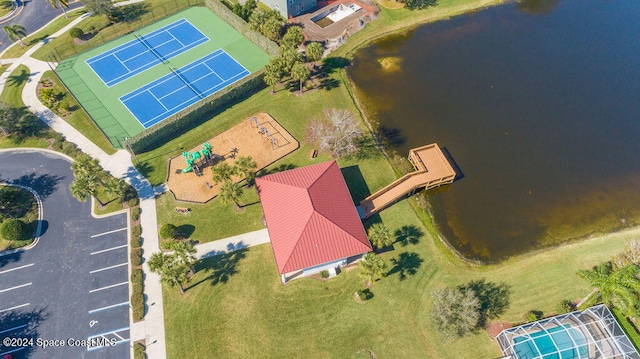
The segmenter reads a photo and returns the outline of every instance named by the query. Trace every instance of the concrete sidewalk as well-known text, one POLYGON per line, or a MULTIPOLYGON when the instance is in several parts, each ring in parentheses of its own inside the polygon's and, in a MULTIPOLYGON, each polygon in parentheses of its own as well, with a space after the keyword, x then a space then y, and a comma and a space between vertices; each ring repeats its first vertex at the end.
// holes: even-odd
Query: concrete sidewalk
POLYGON ((260 230, 222 239, 211 242, 196 245, 196 257, 200 259, 226 253, 237 250, 270 242, 270 239, 267 228, 260 230))
MULTIPOLYGON (((23 90, 22 97, 24 103, 35 115, 57 132, 61 133, 71 142, 84 152, 99 160, 103 168, 115 176, 123 178, 136 189, 140 198, 141 220, 144 258, 143 269, 145 276, 145 292, 147 312, 143 321, 135 324, 130 323, 130 338, 131 342, 146 338, 148 358, 166 359, 166 349, 162 289, 159 276, 150 272, 146 261, 152 253, 159 251, 155 199, 154 189, 150 184, 133 166, 130 155, 127 151, 121 150, 112 155, 107 154, 41 103, 37 97, 36 88, 44 72, 50 69, 47 63, 30 57, 45 42, 41 42, 30 49, 18 59, 12 59, 12 64, 0 77, 0 89, 4 86, 11 72, 21 64, 29 67, 30 75, 23 90)), ((83 15, 49 37, 48 40, 56 37, 72 28, 87 16, 83 15)), ((140 2, 135 0, 129 2, 117 4, 120 6, 127 3, 140 2)))

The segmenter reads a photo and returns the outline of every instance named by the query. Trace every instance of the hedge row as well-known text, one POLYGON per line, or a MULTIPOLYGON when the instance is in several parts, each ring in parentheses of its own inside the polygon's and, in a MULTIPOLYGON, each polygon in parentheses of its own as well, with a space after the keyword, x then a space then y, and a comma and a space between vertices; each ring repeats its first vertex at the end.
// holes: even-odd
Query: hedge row
POLYGON ((246 22, 218 0, 205 0, 205 5, 215 14, 222 19, 264 51, 271 56, 279 56, 279 46, 272 41, 261 34, 251 29, 247 22, 246 22))
POLYGON ((132 290, 130 301, 130 303, 133 313, 133 317, 134 321, 138 321, 143 319, 145 313, 144 302, 144 298, 143 271, 140 269, 133 269, 131 274, 132 290))
POLYGON ((178 135, 195 128, 215 116, 231 104, 240 102, 247 98, 258 90, 264 87, 263 76, 264 68, 254 73, 216 93, 209 96, 204 100, 184 109, 171 117, 135 135, 130 141, 130 147, 136 153, 141 153, 149 151, 173 139, 178 135))

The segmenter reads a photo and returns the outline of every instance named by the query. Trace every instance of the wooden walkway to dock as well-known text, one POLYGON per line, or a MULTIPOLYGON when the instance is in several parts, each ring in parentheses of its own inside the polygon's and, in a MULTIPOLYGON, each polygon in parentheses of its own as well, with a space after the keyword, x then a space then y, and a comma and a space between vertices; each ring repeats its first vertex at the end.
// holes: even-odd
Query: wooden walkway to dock
POLYGON ((360 205, 364 213, 364 218, 367 218, 383 209, 408 194, 412 194, 417 190, 421 188, 430 189, 445 184, 452 183, 456 177, 456 173, 438 145, 434 143, 409 150, 409 160, 413 165, 416 171, 407 174, 361 201, 360 205))

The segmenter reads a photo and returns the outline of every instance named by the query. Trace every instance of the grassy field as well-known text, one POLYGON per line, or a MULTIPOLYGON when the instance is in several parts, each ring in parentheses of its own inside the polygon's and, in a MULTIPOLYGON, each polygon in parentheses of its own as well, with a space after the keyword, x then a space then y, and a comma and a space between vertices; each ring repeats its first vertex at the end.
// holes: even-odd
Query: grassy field
POLYGON ((24 41, 26 45, 21 47, 19 42, 14 43, 2 54, 1 58, 5 59, 8 58, 15 58, 19 57, 32 47, 62 28, 79 16, 86 12, 82 9, 78 10, 70 11, 68 19, 62 14, 49 24, 35 33, 29 35, 24 41))
POLYGON ((270 245, 263 245, 232 254, 207 259, 198 265, 200 270, 191 281, 187 293, 181 296, 175 288, 165 288, 164 294, 169 358, 197 357, 200 352, 219 358, 271 357, 340 358, 359 357, 363 349, 372 351, 380 358, 459 358, 462 352, 465 358, 488 358, 500 356, 498 348, 483 330, 462 339, 446 341, 429 325, 430 292, 437 286, 452 286, 483 278, 496 283, 504 281, 511 289, 510 306, 500 319, 520 323, 525 312, 531 309, 541 310, 547 315, 552 313, 556 304, 563 299, 576 299, 588 294, 590 287, 575 275, 576 270, 597 264, 622 249, 625 239, 639 235, 639 230, 611 235, 516 259, 508 264, 479 268, 464 268, 451 262, 437 247, 434 239, 416 218, 405 200, 383 212, 380 219, 389 227, 411 226, 424 233, 417 244, 395 245, 396 249, 383 255, 390 267, 394 267, 392 260, 401 258, 402 253, 413 260, 401 261, 394 273, 375 284, 371 289, 375 296, 368 302, 358 303, 353 300, 353 293, 364 285, 356 270, 347 270, 334 279, 326 282, 310 279, 295 280, 285 286, 280 285, 270 245), (400 280, 399 268, 415 268, 415 274, 400 280))
MULTIPOLYGON (((417 243, 407 244, 396 243, 394 250, 382 254, 389 265, 390 274, 370 288, 375 297, 364 303, 357 303, 353 298, 354 291, 365 287, 356 270, 347 269, 336 278, 325 282, 310 278, 299 279, 282 287, 270 245, 262 245, 201 261, 185 295, 180 295, 177 289, 164 287, 165 320, 168 357, 268 358, 370 358, 369 351, 381 358, 491 358, 501 355, 497 346, 482 329, 462 339, 444 340, 429 323, 430 292, 438 286, 453 286, 484 278, 495 283, 503 282, 511 288, 510 305, 499 319, 516 323, 521 322, 525 312, 534 309, 549 315, 562 299, 576 300, 590 292, 589 285, 575 275, 576 270, 588 268, 609 258, 623 248, 625 241, 640 235, 640 229, 610 235, 513 258, 499 265, 473 266, 457 258, 439 239, 427 216, 412 209, 409 199, 394 205, 369 221, 381 221, 391 229, 408 228, 417 235, 417 243)), ((357 113, 341 71, 337 69, 328 79, 331 90, 316 90, 300 96, 284 90, 272 95, 265 89, 243 102, 229 108, 197 129, 186 133, 156 149, 138 156, 140 168, 155 186, 165 181, 167 168, 167 160, 223 131, 258 111, 267 111, 301 142, 301 149, 273 165, 270 169, 297 167, 327 159, 308 160, 309 146, 304 143, 304 127, 307 120, 319 115, 324 107, 347 108, 357 113)), ((378 19, 356 34, 334 56, 348 56, 368 39, 423 23, 498 3, 490 0, 445 0, 427 11, 392 10, 383 9, 378 19)), ((186 205, 195 210, 187 216, 174 214, 173 207, 177 205, 167 194, 158 199, 158 216, 160 221, 171 221, 178 225, 193 225, 193 238, 201 240, 211 231, 220 231, 212 237, 228 235, 237 229, 225 229, 221 222, 257 218, 259 214, 236 214, 229 207, 217 209, 215 200, 204 206, 186 205)), ((356 201, 388 183, 397 176, 384 157, 361 161, 339 161, 356 201)), ((243 224, 243 232, 259 228, 250 220, 243 224)))
POLYGON ((69 115, 61 115, 56 109, 51 109, 90 140, 108 154, 114 154, 116 150, 105 137, 97 126, 89 116, 82 110, 77 102, 72 95, 68 93, 66 89, 52 71, 47 71, 42 75, 42 80, 47 79, 54 83, 53 90, 57 93, 62 93, 64 96, 61 102, 65 102, 70 108, 74 109, 69 115))

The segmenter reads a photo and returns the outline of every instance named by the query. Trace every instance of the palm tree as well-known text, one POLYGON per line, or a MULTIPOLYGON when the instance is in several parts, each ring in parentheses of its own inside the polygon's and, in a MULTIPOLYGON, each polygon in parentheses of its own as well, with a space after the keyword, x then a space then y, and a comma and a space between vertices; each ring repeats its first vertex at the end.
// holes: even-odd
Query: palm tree
POLYGON ((99 163, 99 161, 86 154, 82 153, 75 159, 71 166, 72 171, 73 171, 75 176, 82 175, 86 175, 99 176, 103 170, 103 169, 99 163))
POLYGON ((80 201, 85 202, 91 195, 99 202, 101 206, 105 206, 96 195, 98 190, 99 184, 98 180, 95 176, 87 175, 79 175, 74 177, 74 181, 70 184, 69 188, 72 195, 80 201))
POLYGON ((176 257, 176 261, 188 267, 192 275, 195 274, 194 266, 193 266, 196 260, 195 254, 197 252, 193 244, 189 241, 174 241, 169 243, 169 249, 173 251, 176 257))
POLYGON ((47 0, 54 9, 57 9, 59 4, 64 13, 66 18, 70 18, 69 17, 65 9, 66 8, 68 8, 68 1, 66 0, 47 0))
POLYGON ((252 186, 255 177, 257 166, 257 162, 253 161, 251 156, 242 156, 237 158, 234 164, 234 168, 237 175, 244 177, 248 187, 252 186))
POLYGON ((371 285, 375 281, 383 277, 384 277, 387 266, 383 258, 379 256, 372 252, 365 254, 364 259, 359 262, 360 274, 363 277, 367 279, 367 285, 371 285))
POLYGON ((595 289, 584 301, 585 303, 594 304, 601 301, 606 305, 610 307, 615 307, 622 311, 625 315, 635 315, 639 313, 639 308, 636 306, 640 298, 640 280, 638 280, 637 275, 640 268, 633 264, 628 265, 614 270, 610 262, 604 262, 590 270, 581 270, 577 272, 578 276, 588 281, 595 289))
POLYGON ((149 259, 148 263, 150 271, 160 275, 160 281, 169 285, 170 286, 178 286, 181 294, 185 293, 184 285, 188 279, 186 275, 187 267, 183 264, 179 262, 175 254, 168 254, 161 252, 153 253, 149 259))
POLYGON ((300 91, 303 92, 303 82, 307 80, 310 76, 310 70, 301 62, 296 62, 292 67, 291 72, 291 76, 293 80, 299 80, 299 83, 300 91))
POLYGON ((324 50, 322 44, 319 42, 311 42, 306 48, 305 53, 308 61, 314 62, 313 63, 314 70, 316 67, 316 62, 321 59, 323 54, 324 54, 324 50))
POLYGON ((375 223, 370 227, 368 231, 367 230, 369 239, 374 246, 379 249, 387 247, 392 245, 394 240, 391 231, 382 223, 375 223))
POLYGON ((222 202, 226 204, 229 203, 234 203, 234 210, 239 211, 242 209, 242 205, 239 202, 239 200, 242 195, 242 188, 236 184, 230 181, 225 181, 220 188, 219 197, 222 202))
POLYGON ((212 168, 213 181, 217 184, 224 182, 229 181, 234 173, 234 168, 226 162, 221 162, 212 168))
POLYGON ((280 81, 282 76, 280 70, 275 66, 271 66, 267 65, 265 68, 264 76, 263 80, 267 85, 271 87, 271 94, 275 94, 275 87, 280 81))
POLYGON ((17 40, 19 40, 22 46, 26 45, 22 39, 27 35, 25 27, 18 24, 13 24, 15 25, 4 25, 3 30, 7 35, 10 40, 14 42, 17 40))
POLYGON ((110 197, 114 197, 122 200, 128 189, 127 183, 122 179, 111 176, 107 176, 107 180, 105 181, 104 188, 104 193, 110 197))

